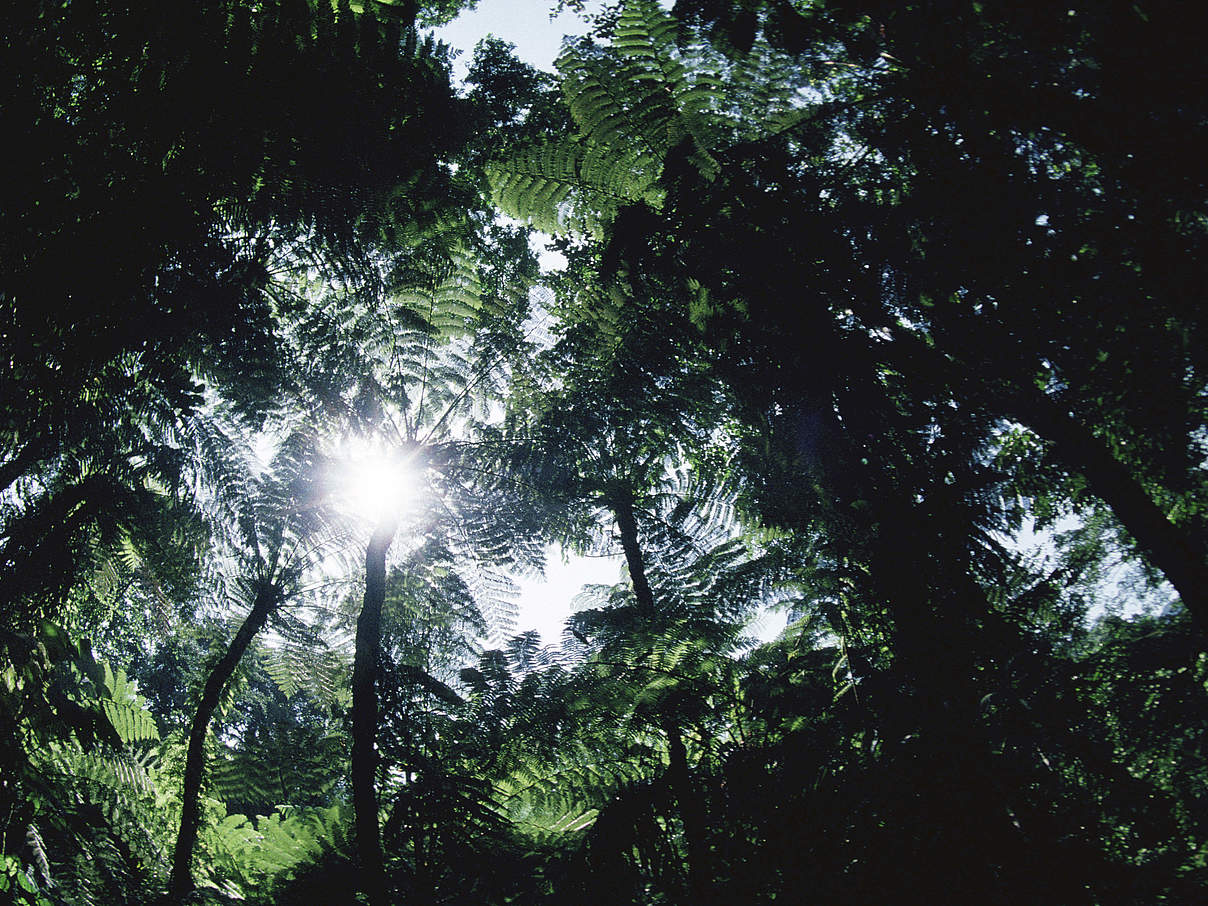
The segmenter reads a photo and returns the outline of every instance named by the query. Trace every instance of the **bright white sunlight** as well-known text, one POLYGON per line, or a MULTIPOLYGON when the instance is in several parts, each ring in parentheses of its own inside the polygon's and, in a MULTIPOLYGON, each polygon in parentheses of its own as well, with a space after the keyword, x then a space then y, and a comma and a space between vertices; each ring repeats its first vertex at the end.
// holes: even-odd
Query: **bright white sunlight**
POLYGON ((356 518, 374 525, 391 515, 402 518, 417 512, 425 493, 424 473, 416 466, 414 456, 362 438, 353 438, 340 445, 335 480, 342 507, 356 518))

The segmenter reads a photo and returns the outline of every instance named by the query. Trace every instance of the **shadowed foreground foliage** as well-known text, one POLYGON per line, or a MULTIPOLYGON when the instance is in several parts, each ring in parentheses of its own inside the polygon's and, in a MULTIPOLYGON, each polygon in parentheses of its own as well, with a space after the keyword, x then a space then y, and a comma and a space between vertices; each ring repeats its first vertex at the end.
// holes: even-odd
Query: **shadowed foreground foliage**
POLYGON ((1208 85, 1184 5, 1156 0, 1086 4, 768 0, 609 3, 543 74, 492 37, 477 47, 465 86, 451 84, 448 52, 425 33, 460 4, 307 0, 208 3, 194 9, 75 1, 5 4, 3 126, 15 140, 0 210, 0 896, 23 906, 208 903, 335 904, 1193 904, 1208 897, 1208 505, 1204 312, 1208 85), (516 630, 515 580, 563 553, 616 558, 617 583, 583 587, 558 645, 516 630), (381 470, 373 517, 349 502, 352 468, 381 470), (532 249, 543 242, 566 264, 543 274, 532 249), (756 636, 779 613, 787 625, 768 642, 756 636))

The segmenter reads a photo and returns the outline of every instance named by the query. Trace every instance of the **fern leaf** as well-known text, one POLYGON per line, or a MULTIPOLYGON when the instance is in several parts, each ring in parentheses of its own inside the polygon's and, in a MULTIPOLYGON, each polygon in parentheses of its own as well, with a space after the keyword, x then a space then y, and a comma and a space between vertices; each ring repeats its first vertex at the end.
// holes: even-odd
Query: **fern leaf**
POLYGON ((136 685, 129 681, 124 671, 120 669, 114 671, 106 662, 103 666, 106 691, 109 697, 101 701, 102 709, 120 738, 126 744, 159 740, 159 732, 154 720, 146 709, 146 703, 138 694, 136 685))
MULTIPOLYGON (((531 148, 506 161, 493 163, 486 168, 494 202, 504 213, 551 235, 566 235, 581 225, 571 214, 575 198, 584 194, 585 188, 580 178, 581 150, 575 143, 568 142, 531 148)), ((619 199, 601 196, 591 198, 598 206, 615 209, 619 199)), ((589 234, 597 232, 586 224, 589 234)))

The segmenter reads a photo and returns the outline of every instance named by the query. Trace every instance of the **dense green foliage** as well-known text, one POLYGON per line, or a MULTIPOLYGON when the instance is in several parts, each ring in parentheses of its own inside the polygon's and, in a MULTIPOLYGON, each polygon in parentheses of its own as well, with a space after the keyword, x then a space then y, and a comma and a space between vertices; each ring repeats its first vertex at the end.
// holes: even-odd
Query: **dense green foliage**
POLYGON ((305 0, 172 4, 6 3, 0 124, 12 150, 0 205, 0 897, 28 906, 196 903, 333 904, 1198 903, 1208 897, 1208 440, 1204 315, 1208 88, 1184 5, 1157 0, 1050 5, 961 0, 693 0, 608 3, 545 75, 494 38, 479 44, 462 89, 451 84, 448 52, 424 32, 466 4, 305 0), (618 557, 625 580, 582 590, 559 645, 515 631, 514 581, 554 550, 618 557), (751 635, 769 611, 788 617, 772 642, 751 635), (566 264, 542 274, 532 248, 543 240, 566 264), (354 469, 378 476, 367 494, 350 491, 354 469))

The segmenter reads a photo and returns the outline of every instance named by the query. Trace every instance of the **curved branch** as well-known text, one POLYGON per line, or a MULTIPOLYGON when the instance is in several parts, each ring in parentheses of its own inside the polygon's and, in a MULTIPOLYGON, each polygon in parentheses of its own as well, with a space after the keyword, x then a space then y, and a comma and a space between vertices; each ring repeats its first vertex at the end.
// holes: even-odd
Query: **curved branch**
POLYGON ((1045 394, 1038 392, 1015 396, 1010 414, 1052 444, 1053 453, 1069 469, 1083 476, 1094 494, 1107 504, 1153 565, 1159 569, 1174 588, 1202 631, 1208 631, 1208 568, 1203 557, 1188 544, 1185 535, 1150 497, 1129 469, 1112 454, 1105 442, 1045 394))

